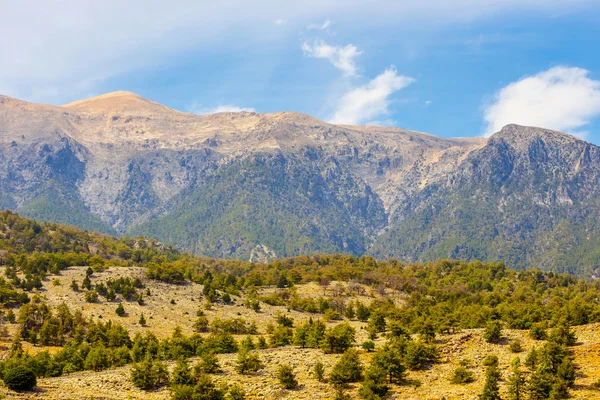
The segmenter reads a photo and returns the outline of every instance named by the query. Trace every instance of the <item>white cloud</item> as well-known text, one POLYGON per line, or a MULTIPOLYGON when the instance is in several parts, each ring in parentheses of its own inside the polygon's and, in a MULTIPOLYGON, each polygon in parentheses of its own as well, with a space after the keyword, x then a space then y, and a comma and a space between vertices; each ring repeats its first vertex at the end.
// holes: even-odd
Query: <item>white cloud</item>
POLYGON ((401 75, 399 75, 394 67, 390 67, 365 85, 351 90, 344 94, 339 100, 335 111, 329 122, 337 124, 345 124, 354 125, 363 124, 372 121, 378 117, 389 113, 390 96, 394 93, 414 82, 413 78, 401 75))
POLYGON ((488 136, 498 131, 504 126, 511 123, 541 127, 575 133, 590 122, 594 118, 600 115, 600 81, 589 79, 589 71, 581 68, 558 66, 531 76, 525 77, 506 86, 496 93, 494 102, 484 107, 484 119, 487 125, 484 135, 488 136))
POLYGON ((321 24, 309 24, 306 29, 309 30, 326 30, 331 27, 332 23, 329 19, 327 19, 321 24))
POLYGON ((288 21, 285 19, 277 19, 275 22, 274 20, 274 24, 279 25, 283 25, 287 24, 288 21))
POLYGON ((429 107, 432 103, 432 101, 430 100, 426 100, 424 104, 426 106, 424 107, 429 107))
POLYGON ((322 40, 317 40, 311 44, 307 42, 303 42, 302 49, 306 57, 321 58, 327 60, 339 70, 343 72, 345 76, 357 76, 357 68, 355 62, 355 58, 361 54, 357 47, 351 44, 341 47, 332 46, 326 43, 322 40))
POLYGON ((241 107, 231 104, 222 104, 215 107, 209 108, 203 107, 196 103, 195 103, 188 107, 188 111, 195 114, 202 115, 207 114, 211 114, 225 112, 256 112, 255 108, 249 107, 241 107))

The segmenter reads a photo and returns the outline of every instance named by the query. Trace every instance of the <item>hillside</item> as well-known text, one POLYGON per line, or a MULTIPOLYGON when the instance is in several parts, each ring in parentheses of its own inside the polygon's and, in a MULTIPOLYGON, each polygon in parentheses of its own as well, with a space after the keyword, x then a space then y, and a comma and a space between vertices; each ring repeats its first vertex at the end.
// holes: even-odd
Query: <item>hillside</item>
POLYGON ((509 265, 544 269, 550 266, 553 271, 590 277, 597 275, 600 239, 596 222, 600 216, 597 189, 600 183, 600 152, 598 147, 559 132, 510 125, 491 137, 486 146, 470 154, 448 180, 430 186, 402 206, 391 219, 390 228, 375 244, 371 252, 379 257, 393 256, 411 260, 423 260, 447 257, 461 259, 502 260, 509 265))
POLYGON ((8 212, 0 212, 0 347, 0 376, 4 381, 17 366, 30 368, 38 377, 34 391, 16 392, 0 385, 0 392, 10 398, 64 399, 85 396, 108 399, 130 398, 185 399, 185 390, 197 390, 217 400, 219 391, 233 393, 232 385, 242 388, 247 399, 305 398, 330 399, 340 391, 349 398, 474 399, 483 391, 491 371, 498 374, 500 398, 507 398, 515 375, 514 359, 519 356, 524 380, 521 394, 542 393, 543 397, 584 399, 598 396, 599 364, 600 285, 568 276, 534 270, 518 272, 499 264, 442 260, 426 264, 385 261, 337 254, 288 258, 262 264, 193 256, 145 238, 120 239, 51 223, 39 223, 8 212), (363 368, 360 377, 346 381, 335 374, 339 360, 355 355, 363 368), (131 377, 139 370, 149 373, 164 367, 171 379, 142 388, 146 384, 131 377), (240 359, 250 347, 262 365, 255 371, 239 371, 240 359), (291 365, 298 385, 286 390, 278 378, 281 365, 291 365), (472 375, 472 382, 454 383, 450 379, 460 366, 472 375), (315 375, 315 364, 322 362, 326 374, 320 381, 315 375), (377 368, 392 368, 394 379, 390 383, 377 368), (489 367, 489 354, 498 356, 498 367, 489 367), (182 378, 187 364, 194 386, 182 378), (379 397, 368 397, 364 388, 376 389, 379 397), (218 370, 207 370, 207 365, 218 365, 218 370))
POLYGON ((600 237, 595 232, 600 164, 598 147, 568 135, 539 128, 510 125, 490 138, 449 139, 397 128, 331 125, 303 114, 288 112, 261 114, 244 112, 197 115, 176 111, 129 92, 115 92, 58 107, 28 103, 0 95, 0 206, 36 219, 70 224, 109 234, 152 237, 188 252, 217 257, 261 260, 306 254, 338 252, 424 262, 441 258, 478 259, 489 262, 505 261, 511 268, 537 268, 594 277, 600 264, 600 237))

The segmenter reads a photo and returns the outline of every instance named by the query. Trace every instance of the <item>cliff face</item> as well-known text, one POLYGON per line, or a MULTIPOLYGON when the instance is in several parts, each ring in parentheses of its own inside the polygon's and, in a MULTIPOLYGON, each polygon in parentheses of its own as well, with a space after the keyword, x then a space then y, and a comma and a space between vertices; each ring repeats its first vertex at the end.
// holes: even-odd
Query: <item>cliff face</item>
MULTIPOLYGON (((248 258, 257 245, 279 256, 319 252, 369 253, 412 259, 427 259, 436 256, 493 259, 503 257, 519 265, 564 262, 547 253, 554 247, 568 243, 571 249, 580 249, 591 227, 589 219, 595 213, 599 162, 598 147, 564 134, 535 128, 509 126, 489 139, 447 139, 396 128, 343 126, 328 124, 303 114, 287 112, 270 114, 224 113, 200 116, 176 111, 127 92, 116 92, 58 107, 28 103, 0 96, 0 205, 39 219, 68 223, 110 233, 152 236, 188 250, 215 256, 248 258)), ((591 262, 583 259, 577 262, 577 270, 591 262)))
POLYGON ((597 221, 600 216, 598 198, 600 178, 600 148, 563 133, 537 128, 510 125, 491 137, 485 146, 472 152, 445 181, 440 181, 417 194, 392 216, 389 231, 378 239, 371 251, 376 255, 426 260, 441 257, 471 259, 502 260, 513 266, 546 269, 591 276, 598 267, 600 242, 597 221))

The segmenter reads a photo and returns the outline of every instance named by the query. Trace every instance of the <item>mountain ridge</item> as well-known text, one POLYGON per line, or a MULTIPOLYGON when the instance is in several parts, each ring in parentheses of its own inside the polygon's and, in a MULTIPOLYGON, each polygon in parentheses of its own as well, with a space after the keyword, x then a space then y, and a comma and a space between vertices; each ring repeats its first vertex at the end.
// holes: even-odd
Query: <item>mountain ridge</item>
MULTIPOLYGON (((564 255, 599 242, 600 238, 582 239, 595 228, 588 219, 596 214, 594 200, 600 180, 600 152, 598 147, 572 136, 552 130, 510 124, 489 138, 446 138, 394 127, 333 125, 299 112, 259 113, 250 112, 197 115, 174 110, 129 92, 114 92, 61 106, 38 105, 0 96, 0 206, 43 220, 69 223, 109 233, 152 236, 186 250, 213 256, 247 258, 258 245, 279 256, 339 251, 357 255, 369 253, 381 257, 400 257, 413 260, 448 257, 497 261, 504 257, 518 268, 538 267, 549 258, 530 254, 547 254, 568 242, 564 255), (535 219, 514 208, 517 204, 538 214, 535 219), (558 234, 556 226, 570 225, 558 234), (520 232, 516 240, 507 232, 520 232), (472 225, 473 220, 490 228, 472 225)), ((592 252, 567 268, 589 275, 599 267, 600 256, 592 252)), ((548 268, 558 268, 559 257, 554 255, 548 268)))

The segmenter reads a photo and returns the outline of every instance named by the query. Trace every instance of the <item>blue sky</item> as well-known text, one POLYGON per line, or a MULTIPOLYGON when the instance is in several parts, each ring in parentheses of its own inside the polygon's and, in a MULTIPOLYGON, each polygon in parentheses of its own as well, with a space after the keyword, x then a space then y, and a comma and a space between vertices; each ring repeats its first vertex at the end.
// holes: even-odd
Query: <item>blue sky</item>
POLYGON ((132 0, 96 2, 61 0, 18 2, 0 0, 0 24, 9 35, 0 43, 0 93, 30 101, 59 104, 116 90, 128 90, 179 110, 201 113, 249 108, 258 112, 299 111, 324 120, 342 123, 394 125, 447 137, 489 135, 508 122, 536 125, 572 133, 600 145, 600 6, 597 1, 573 0, 522 1, 510 0, 426 0, 419 2, 387 1, 314 1, 292 2, 223 0, 217 5, 208 2, 185 0, 168 2, 132 0))

